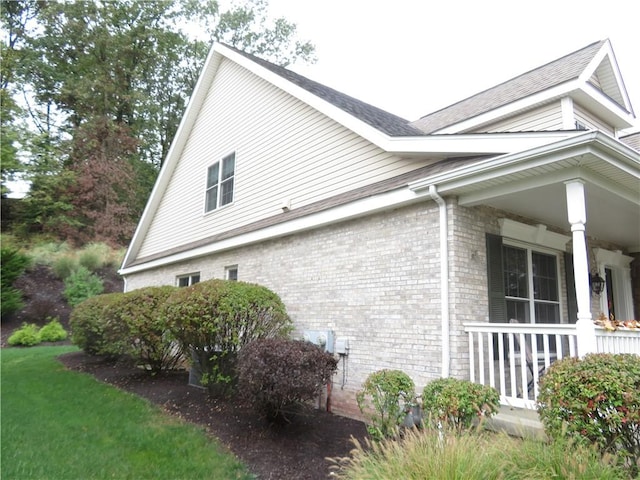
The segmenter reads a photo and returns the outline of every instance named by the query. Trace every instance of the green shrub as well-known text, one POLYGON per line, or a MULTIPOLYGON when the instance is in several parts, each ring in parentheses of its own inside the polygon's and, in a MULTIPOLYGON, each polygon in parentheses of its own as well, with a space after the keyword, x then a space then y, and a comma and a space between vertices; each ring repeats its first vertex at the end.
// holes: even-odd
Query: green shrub
POLYGON ((169 329, 164 312, 163 305, 176 288, 172 286, 162 286, 160 287, 149 287, 131 291, 121 295, 115 300, 114 314, 123 327, 120 331, 125 338, 121 339, 124 352, 135 360, 137 364, 145 367, 154 373, 175 368, 183 359, 183 351, 180 345, 174 338, 169 329))
POLYGON ((94 272, 109 265, 116 265, 120 254, 120 250, 115 250, 105 243, 89 243, 82 248, 78 253, 78 260, 81 265, 94 272))
POLYGON ((70 305, 75 306, 89 298, 102 293, 104 289, 103 283, 101 279, 84 267, 80 266, 68 277, 64 281, 65 286, 64 295, 70 305))
POLYGON ((499 407, 499 394, 494 388, 478 384, 465 380, 450 378, 440 378, 429 383, 424 387, 422 395, 422 402, 425 419, 448 428, 452 428, 459 431, 471 427, 473 420, 491 416, 497 412, 499 407))
POLYGON ((0 250, 0 309, 0 316, 3 317, 20 309, 23 305, 21 292, 12 286, 16 279, 22 274, 29 264, 29 258, 13 248, 3 247, 0 250))
POLYGON ((356 394, 356 399, 359 409, 365 416, 367 420, 367 430, 374 439, 391 438, 396 436, 399 428, 402 424, 406 415, 407 409, 415 400, 415 386, 411 378, 402 371, 384 369, 370 374, 363 385, 363 389, 356 394))
POLYGON ((68 255, 72 248, 65 242, 42 242, 29 249, 29 255, 34 264, 51 266, 61 256, 68 255))
POLYGON ((110 357, 116 357, 123 354, 124 348, 121 342, 126 337, 122 331, 122 326, 116 319, 114 315, 115 306, 123 293, 111 293, 92 297, 77 305, 72 311, 70 316, 71 338, 72 342, 90 355, 104 355, 110 357))
POLYGON ((78 261, 74 255, 70 253, 71 254, 60 255, 54 260, 52 265, 52 269, 56 276, 62 280, 65 280, 71 276, 78 269, 79 265, 78 261))
POLYGON ((637 475, 640 464, 640 356, 632 354, 589 354, 582 359, 576 358, 566 358, 554 363, 540 380, 539 384, 538 411, 546 432, 551 438, 560 438, 564 436, 585 440, 594 444, 603 452, 621 456, 633 475, 637 475))
POLYGON ((31 346, 39 344, 41 341, 39 334, 39 330, 37 325, 33 324, 24 323, 21 327, 13 332, 8 339, 8 344, 12 346, 31 346))
POLYGON ((51 319, 47 324, 42 327, 39 331, 40 340, 43 342, 56 342, 65 340, 67 338, 68 334, 62 326, 57 319, 51 319))
POLYGON ((208 387, 211 393, 229 393, 235 379, 235 361, 238 351, 253 340, 287 335, 291 330, 291 321, 281 300, 275 293, 262 286, 241 282, 221 280, 216 279, 198 283, 189 287, 177 289, 166 301, 166 315, 172 332, 186 351, 190 351, 198 369, 202 374, 201 382, 208 387))
POLYGON ((84 250, 78 253, 78 263, 92 272, 95 272, 104 266, 103 260, 95 251, 89 250, 84 250))
POLYGON ((337 368, 337 359, 314 344, 304 341, 281 338, 268 338, 254 341, 243 347, 238 356, 238 392, 261 414, 271 421, 286 420, 286 413, 294 407, 317 397, 322 387, 328 383, 337 368))
POLYGON ((511 437, 504 433, 466 431, 442 437, 437 429, 405 430, 401 439, 388 439, 363 445, 354 440, 355 446, 349 457, 332 459, 332 478, 343 479, 452 479, 476 480, 499 479, 503 480, 542 479, 618 480, 625 478, 622 472, 592 449, 565 441, 548 443, 533 438, 523 439, 511 437))

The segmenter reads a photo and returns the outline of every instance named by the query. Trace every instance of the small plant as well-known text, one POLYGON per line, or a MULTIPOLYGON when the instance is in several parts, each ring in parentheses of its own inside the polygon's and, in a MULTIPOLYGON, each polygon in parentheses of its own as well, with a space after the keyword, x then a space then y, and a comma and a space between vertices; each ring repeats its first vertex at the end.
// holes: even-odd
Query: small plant
POLYGON ((29 249, 29 255, 34 264, 41 265, 53 265, 57 258, 68 255, 72 248, 65 242, 42 242, 29 249))
POLYGON ((565 436, 595 444, 601 452, 620 456, 632 475, 637 475, 640 464, 640 356, 632 354, 590 354, 581 359, 577 358, 567 358, 554 363, 540 381, 540 392, 538 400, 538 411, 546 433, 552 438, 561 438, 565 436))
POLYGON ((89 243, 83 247, 81 251, 78 252, 78 258, 79 264, 85 267, 90 271, 95 272, 104 267, 115 263, 118 252, 114 250, 108 245, 104 243, 89 243))
POLYGON ((75 306, 89 298, 102 293, 104 289, 103 283, 101 279, 84 267, 80 266, 68 277, 64 281, 65 286, 64 295, 70 305, 75 306))
POLYGON ((0 260, 1 264, 0 273, 1 296, 0 301, 1 316, 3 317, 8 314, 18 311, 23 305, 21 293, 13 285, 16 279, 22 274, 29 264, 29 258, 15 249, 6 247, 2 247, 0 251, 0 260))
POLYGON ((293 407, 317 397, 321 388, 329 382, 337 367, 337 360, 330 354, 313 344, 304 341, 280 338, 259 339, 246 345, 240 352, 238 360, 238 390, 253 406, 257 411, 273 421, 286 420, 286 413, 293 407))
POLYGON ((39 344, 41 341, 37 324, 25 323, 18 329, 16 329, 8 339, 8 344, 12 346, 33 346, 39 344))
POLYGON ((423 410, 428 421, 459 431, 471 428, 474 419, 478 419, 491 416, 497 412, 499 407, 499 394, 494 388, 474 383, 469 381, 452 378, 440 378, 429 383, 424 387, 422 397, 423 410))
POLYGON ((67 331, 63 328, 58 319, 52 319, 39 330, 39 337, 42 342, 55 342, 62 341, 66 339, 68 335, 67 331))
POLYGON ((368 419, 367 430, 375 440, 379 440, 396 436, 399 428, 402 424, 406 415, 406 408, 413 403, 415 396, 415 385, 411 378, 403 372, 398 370, 388 370, 384 369, 370 374, 363 385, 363 389, 356 394, 356 398, 359 409, 368 419))
POLYGON ((56 276, 62 280, 65 280, 73 274, 78 268, 79 264, 74 254, 70 253, 69 254, 61 255, 54 260, 52 265, 52 269, 56 276))

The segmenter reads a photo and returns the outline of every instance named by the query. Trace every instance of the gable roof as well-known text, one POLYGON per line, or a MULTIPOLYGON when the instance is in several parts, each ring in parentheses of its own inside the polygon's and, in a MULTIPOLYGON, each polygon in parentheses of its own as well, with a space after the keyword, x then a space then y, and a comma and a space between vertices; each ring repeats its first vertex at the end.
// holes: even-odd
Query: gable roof
POLYGON ((620 109, 621 115, 629 117, 628 127, 633 116, 632 108, 625 88, 621 78, 609 40, 603 40, 591 44, 579 50, 516 77, 412 122, 412 125, 427 133, 457 133, 454 125, 476 118, 484 114, 542 92, 551 92, 550 97, 576 89, 592 87, 608 99, 620 109), (557 92, 552 89, 564 85, 568 87, 557 92))
MULTIPOLYGON (((579 135, 577 131, 553 131, 505 133, 460 133, 453 131, 454 135, 430 134, 417 128, 420 121, 409 123, 404 119, 330 88, 296 73, 231 47, 216 43, 210 51, 157 180, 128 249, 123 265, 124 269, 136 262, 139 250, 181 156, 194 125, 197 121, 204 101, 222 62, 230 61, 310 106, 387 152, 417 158, 425 165, 441 162, 441 167, 451 168, 451 164, 442 160, 462 157, 474 163, 480 157, 525 151, 579 135)), ((571 87, 583 93, 585 86, 598 84, 593 90, 622 100, 626 106, 628 99, 608 41, 595 43, 575 53, 519 77, 519 82, 510 81, 495 88, 506 92, 506 84, 511 85, 513 99, 533 91, 540 93, 549 88, 553 71, 561 71, 559 63, 564 66, 562 78, 584 78, 582 83, 571 87), (528 76, 539 81, 529 92, 523 84, 520 91, 514 86, 528 76)), ((610 113, 616 118, 622 118, 624 109, 613 101, 605 107, 611 110, 616 104, 621 112, 610 113)), ((457 104, 449 108, 454 110, 462 108, 457 104)))

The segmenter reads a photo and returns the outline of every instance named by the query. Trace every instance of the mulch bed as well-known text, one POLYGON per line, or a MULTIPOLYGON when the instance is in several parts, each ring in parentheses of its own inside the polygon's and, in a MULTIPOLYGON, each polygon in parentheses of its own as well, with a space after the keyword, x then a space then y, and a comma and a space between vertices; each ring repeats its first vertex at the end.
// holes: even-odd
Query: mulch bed
POLYGON ((362 442, 367 435, 365 425, 361 422, 320 410, 311 408, 291 418, 289 423, 282 425, 270 425, 252 411, 231 401, 212 398, 205 390, 188 385, 188 373, 184 371, 152 376, 130 365, 89 356, 83 352, 72 352, 58 358, 69 369, 89 373, 99 380, 147 399, 170 414, 203 427, 236 455, 258 479, 271 479, 319 480, 329 478, 331 463, 326 458, 347 457, 353 446, 352 437, 362 442))

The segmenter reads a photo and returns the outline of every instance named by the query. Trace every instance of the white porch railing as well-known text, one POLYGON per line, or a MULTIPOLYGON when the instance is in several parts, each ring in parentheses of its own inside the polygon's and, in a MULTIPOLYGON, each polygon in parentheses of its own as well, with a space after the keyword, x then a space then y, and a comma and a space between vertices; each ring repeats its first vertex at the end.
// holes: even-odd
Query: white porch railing
MULTIPOLYGON (((538 381, 541 375, 556 360, 577 355, 577 336, 575 324, 468 323, 467 323, 463 325, 468 335, 469 345, 470 381, 492 386, 498 390, 502 404, 521 408, 534 408, 538 393, 538 381)), ((596 339, 597 351, 603 353, 633 353, 640 354, 640 330, 619 330, 612 333, 596 326, 596 339)))
POLYGON ((596 344, 598 353, 634 353, 640 355, 640 329, 621 329, 614 331, 608 331, 601 327, 596 326, 596 344))

